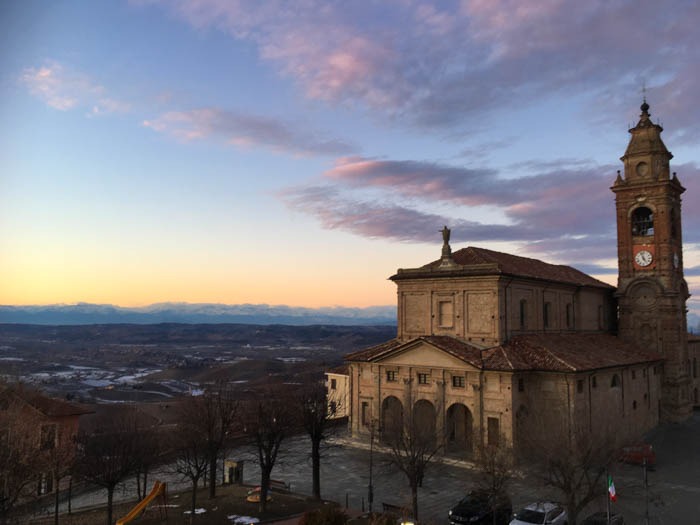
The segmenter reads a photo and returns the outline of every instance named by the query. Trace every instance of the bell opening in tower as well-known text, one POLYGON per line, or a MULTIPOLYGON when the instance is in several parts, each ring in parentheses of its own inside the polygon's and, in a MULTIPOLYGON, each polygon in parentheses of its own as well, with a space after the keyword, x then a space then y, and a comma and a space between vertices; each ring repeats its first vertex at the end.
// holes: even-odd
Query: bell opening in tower
POLYGON ((632 216, 632 234, 636 236, 654 236, 653 212, 648 208, 646 207, 640 207, 635 209, 632 216))

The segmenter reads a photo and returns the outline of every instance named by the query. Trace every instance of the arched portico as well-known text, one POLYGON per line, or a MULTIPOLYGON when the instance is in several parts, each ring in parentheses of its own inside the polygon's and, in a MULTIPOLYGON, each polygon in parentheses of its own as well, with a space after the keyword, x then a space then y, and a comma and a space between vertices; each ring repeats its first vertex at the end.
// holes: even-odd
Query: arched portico
POLYGON ((448 452, 470 454, 473 450, 473 417, 469 409, 463 403, 454 403, 448 409, 446 415, 446 444, 448 452))
POLYGON ((386 442, 390 441, 402 431, 403 427, 403 406, 400 400, 394 396, 389 396, 383 400, 381 413, 382 415, 381 425, 382 433, 382 441, 386 442))

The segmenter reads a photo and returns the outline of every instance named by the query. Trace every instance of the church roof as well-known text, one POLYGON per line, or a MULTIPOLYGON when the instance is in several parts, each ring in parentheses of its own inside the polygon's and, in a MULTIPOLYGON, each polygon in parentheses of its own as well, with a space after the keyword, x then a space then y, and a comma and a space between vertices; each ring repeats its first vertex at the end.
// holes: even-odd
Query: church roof
POLYGON ((585 334, 537 334, 516 336, 502 346, 486 350, 485 366, 490 369, 505 370, 533 370, 563 372, 576 372, 660 361, 664 359, 662 355, 644 351, 633 344, 625 342, 614 335, 597 333, 585 334))
POLYGON ((446 268, 441 266, 442 258, 419 268, 409 270, 401 269, 389 279, 397 280, 427 277, 451 277, 473 275, 503 275, 552 281, 579 286, 590 286, 611 289, 615 288, 610 285, 594 278, 570 266, 550 264, 539 260, 476 247, 466 247, 455 252, 451 255, 455 265, 446 268))
POLYGON ((627 157, 639 153, 660 153, 666 155, 670 160, 673 156, 666 147, 660 135, 663 129, 659 124, 654 124, 651 120, 649 110, 650 106, 646 103, 646 98, 640 108, 642 112, 640 115, 640 119, 635 127, 628 129, 631 136, 630 141, 624 155, 621 159, 623 160, 627 157))
POLYGON ((407 341, 401 341, 397 339, 393 339, 384 343, 362 350, 346 355, 345 359, 349 361, 373 361, 379 359, 392 353, 399 348, 412 346, 416 343, 421 341, 426 342, 478 368, 481 368, 481 350, 475 346, 469 344, 456 338, 448 336, 423 336, 407 341))
POLYGON ((454 356, 479 369, 485 370, 517 372, 528 371, 567 372, 572 373, 662 361, 664 356, 649 352, 644 352, 634 345, 623 341, 617 337, 609 334, 537 334, 516 336, 503 345, 482 350, 459 339, 448 336, 425 336, 403 342, 396 339, 347 355, 345 360, 371 362, 387 356, 397 350, 409 348, 419 341, 424 341, 454 356))

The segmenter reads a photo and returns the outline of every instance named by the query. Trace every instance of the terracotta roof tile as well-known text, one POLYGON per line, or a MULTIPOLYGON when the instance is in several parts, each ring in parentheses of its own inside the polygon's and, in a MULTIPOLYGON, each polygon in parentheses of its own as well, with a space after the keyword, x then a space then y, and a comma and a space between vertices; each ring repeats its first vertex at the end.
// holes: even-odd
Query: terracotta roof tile
POLYGON ((661 361, 665 358, 661 355, 643 351, 637 347, 609 334, 580 334, 558 335, 539 334, 518 336, 501 346, 486 351, 485 366, 489 369, 521 371, 532 370, 566 372, 575 372, 661 361))
POLYGON ((450 354, 479 369, 499 371, 531 371, 576 372, 662 361, 663 356, 641 350, 637 347, 609 334, 539 334, 518 336, 503 345, 482 350, 459 339, 448 336, 424 336, 404 342, 394 339, 382 344, 347 355, 345 360, 371 362, 386 356, 397 350, 409 347, 420 341, 426 342, 450 354))
POLYGON ((349 361, 373 361, 391 353, 399 348, 413 346, 416 342, 423 341, 428 343, 476 367, 481 367, 481 353, 480 349, 463 341, 453 337, 447 336, 424 336, 403 342, 397 339, 393 339, 385 343, 346 355, 345 359, 349 361))
POLYGON ((351 353, 345 356, 346 361, 370 361, 387 353, 402 345, 403 343, 397 339, 393 339, 384 343, 351 353))
POLYGON ((496 275, 500 274, 528 278, 553 281, 580 286, 590 286, 611 289, 615 288, 570 266, 550 264, 539 260, 476 247, 467 247, 453 253, 453 259, 457 266, 446 268, 440 268, 441 260, 434 261, 417 269, 401 270, 389 279, 398 280, 409 278, 432 277, 442 276, 447 277, 463 275, 496 275))

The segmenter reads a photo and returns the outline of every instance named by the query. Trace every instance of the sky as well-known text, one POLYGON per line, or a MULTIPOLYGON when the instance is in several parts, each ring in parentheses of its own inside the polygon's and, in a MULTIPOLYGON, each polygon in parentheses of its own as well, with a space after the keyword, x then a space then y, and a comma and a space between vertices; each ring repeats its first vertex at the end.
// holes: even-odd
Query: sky
POLYGON ((617 281, 613 183, 644 95, 674 157, 671 166, 686 189, 682 211, 685 273, 692 293, 688 308, 700 312, 700 65, 700 3, 693 1, 458 0, 439 2, 404 0, 323 1, 149 0, 84 2, 23 0, 0 2, 0 305, 95 303, 140 306, 161 302, 283 304, 306 307, 391 305, 396 301, 395 285, 386 279, 399 268, 418 267, 440 257, 443 225, 452 228, 452 249, 477 246, 574 266, 611 284, 617 281))

